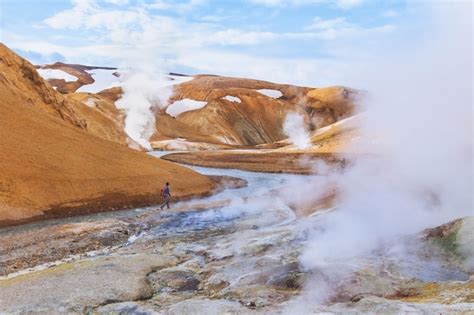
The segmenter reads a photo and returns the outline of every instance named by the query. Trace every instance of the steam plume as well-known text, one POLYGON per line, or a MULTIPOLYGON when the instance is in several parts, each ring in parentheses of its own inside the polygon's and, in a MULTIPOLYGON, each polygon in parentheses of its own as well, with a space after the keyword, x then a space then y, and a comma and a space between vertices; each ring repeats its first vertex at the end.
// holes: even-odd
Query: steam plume
MULTIPOLYGON (((411 47, 408 54, 394 56, 387 52, 384 56, 391 63, 372 61, 373 68, 360 81, 370 93, 364 101, 367 112, 360 127, 367 141, 354 144, 376 155, 357 157, 349 156, 354 162, 352 167, 341 174, 335 174, 330 178, 337 181, 341 192, 338 209, 320 220, 301 259, 302 266, 307 269, 317 269, 326 273, 328 280, 310 286, 328 288, 351 270, 350 261, 366 255, 386 242, 400 236, 416 233, 425 228, 441 224, 453 219, 473 214, 472 191, 473 170, 472 165, 472 18, 470 5, 458 4, 454 8, 441 5, 435 8, 433 14, 441 23, 432 25, 431 33, 437 35, 411 47), (338 264, 337 270, 330 267, 338 264)), ((321 290, 313 290, 308 291, 312 301, 324 302, 327 297, 321 290)))
POLYGON ((308 131, 307 131, 303 116, 295 112, 291 112, 286 115, 283 126, 284 133, 289 137, 292 142, 297 148, 302 149, 308 148, 310 145, 310 139, 308 131))
POLYGON ((164 87, 164 78, 162 74, 139 69, 123 70, 123 81, 122 88, 124 93, 121 99, 116 102, 117 107, 125 111, 126 116, 125 121, 125 131, 135 141, 146 149, 151 150, 149 139, 155 131, 155 118, 154 109, 164 106, 170 96, 172 91, 170 87, 164 87))

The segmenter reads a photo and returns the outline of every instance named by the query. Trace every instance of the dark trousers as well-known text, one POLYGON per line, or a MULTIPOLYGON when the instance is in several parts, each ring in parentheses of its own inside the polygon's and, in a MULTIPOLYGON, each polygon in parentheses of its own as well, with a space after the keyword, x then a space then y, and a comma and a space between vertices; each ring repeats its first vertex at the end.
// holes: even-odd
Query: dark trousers
POLYGON ((169 210, 170 206, 169 205, 170 197, 171 196, 167 195, 165 197, 164 195, 164 200, 160 206, 161 206, 161 209, 163 209, 165 205, 166 205, 169 210))

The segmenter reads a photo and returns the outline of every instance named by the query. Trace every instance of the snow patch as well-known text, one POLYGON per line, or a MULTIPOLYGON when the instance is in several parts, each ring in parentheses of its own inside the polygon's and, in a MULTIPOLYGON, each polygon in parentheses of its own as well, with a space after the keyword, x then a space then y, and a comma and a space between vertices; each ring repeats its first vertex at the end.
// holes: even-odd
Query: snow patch
POLYGON ((185 112, 202 108, 207 105, 207 102, 202 101, 198 101, 190 99, 184 99, 182 100, 176 101, 167 107, 166 112, 168 114, 174 117, 178 116, 179 115, 184 112, 185 112))
POLYGON ((258 89, 256 91, 271 98, 277 99, 283 96, 283 94, 282 92, 278 90, 268 89, 258 89))
POLYGON ((117 72, 117 70, 102 69, 96 69, 92 70, 86 70, 86 72, 90 74, 95 81, 90 84, 84 85, 75 92, 99 93, 98 92, 114 87, 120 86, 120 81, 119 77, 118 77, 113 74, 117 72))
POLYGON ((241 103, 241 99, 238 97, 228 95, 224 97, 221 98, 229 101, 231 102, 240 103, 241 103))
POLYGON ((52 79, 62 79, 67 82, 73 82, 78 80, 78 78, 64 71, 56 69, 37 69, 37 71, 40 75, 43 78, 47 80, 52 79))
POLYGON ((92 98, 88 98, 84 103, 89 107, 93 108, 96 107, 96 104, 94 99, 92 98))
MULTIPOLYGON (((99 93, 98 92, 114 87, 119 87, 123 85, 121 78, 123 74, 127 74, 127 70, 118 72, 118 70, 102 69, 96 69, 92 70, 86 70, 86 72, 90 74, 95 81, 90 84, 84 85, 75 92, 99 93), (119 77, 113 74, 115 73, 119 73, 119 77)), ((162 80, 164 81, 156 87, 159 88, 171 86, 189 81, 193 79, 193 76, 188 76, 166 75, 166 80, 162 80)))

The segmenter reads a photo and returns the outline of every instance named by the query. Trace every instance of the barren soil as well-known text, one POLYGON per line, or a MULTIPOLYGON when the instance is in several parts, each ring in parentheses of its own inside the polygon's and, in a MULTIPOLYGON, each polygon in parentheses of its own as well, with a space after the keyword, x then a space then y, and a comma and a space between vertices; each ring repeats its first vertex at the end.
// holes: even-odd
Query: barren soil
POLYGON ((318 173, 313 162, 318 161, 323 161, 330 165, 338 167, 343 167, 346 163, 343 158, 333 154, 327 153, 306 153, 268 152, 256 152, 252 150, 246 151, 234 151, 229 150, 225 151, 199 152, 173 153, 161 157, 165 160, 191 165, 218 168, 230 168, 256 172, 281 173, 308 174, 318 173))

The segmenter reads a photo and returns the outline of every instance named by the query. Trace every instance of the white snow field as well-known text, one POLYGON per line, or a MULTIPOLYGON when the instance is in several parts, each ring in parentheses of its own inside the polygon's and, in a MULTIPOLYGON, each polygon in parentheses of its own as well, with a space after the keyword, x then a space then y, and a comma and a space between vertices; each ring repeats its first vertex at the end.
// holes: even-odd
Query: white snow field
POLYGON ((267 96, 268 97, 276 99, 277 99, 284 95, 283 94, 282 92, 278 90, 268 89, 259 89, 255 91, 267 96))
POLYGON ((202 101, 198 101, 190 99, 184 99, 182 100, 176 101, 167 107, 166 112, 167 113, 172 116, 175 117, 185 112, 202 108, 207 105, 207 102, 202 101))
POLYGON ((241 99, 238 97, 228 95, 224 97, 221 98, 229 101, 231 102, 240 103, 241 103, 241 99))
MULTIPOLYGON (((97 93, 104 90, 109 88, 121 86, 122 85, 121 78, 114 75, 116 73, 120 70, 94 69, 95 70, 85 70, 90 74, 91 74, 95 82, 91 84, 85 85, 79 88, 76 92, 80 92, 97 93)), ((156 87, 159 88, 171 86, 189 81, 194 78, 190 76, 166 75, 167 80, 163 80, 163 83, 156 87)))
POLYGON ((114 75, 118 70, 98 69, 92 70, 85 70, 92 76, 95 81, 90 84, 84 85, 75 92, 80 92, 97 93, 106 89, 118 86, 120 86, 120 78, 114 75))
POLYGON ((47 80, 52 79, 63 79, 67 82, 73 82, 78 80, 79 79, 75 76, 71 75, 64 71, 56 69, 37 69, 37 70, 41 77, 42 77, 47 80))

